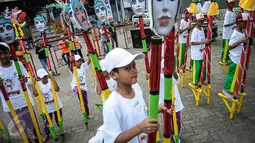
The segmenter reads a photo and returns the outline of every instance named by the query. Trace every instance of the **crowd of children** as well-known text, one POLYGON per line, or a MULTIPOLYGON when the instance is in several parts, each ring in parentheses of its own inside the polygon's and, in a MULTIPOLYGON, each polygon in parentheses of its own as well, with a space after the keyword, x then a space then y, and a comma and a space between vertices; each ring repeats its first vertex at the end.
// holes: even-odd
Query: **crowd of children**
MULTIPOLYGON (((101 40, 107 54, 104 59, 99 62, 105 79, 111 93, 107 100, 101 96, 104 104, 103 109, 103 124, 98 131, 100 133, 90 140, 91 143, 100 142, 110 143, 117 142, 125 142, 134 143, 147 142, 148 134, 159 131, 159 123, 158 119, 149 119, 147 106, 143 96, 143 90, 137 81, 138 73, 135 61, 145 57, 142 53, 136 54, 132 54, 121 48, 116 48, 110 51, 107 47, 104 35, 102 35, 101 40)), ((5 42, 0 42, 0 76, 1 84, 4 84, 9 98, 17 115, 23 115, 18 118, 27 124, 23 126, 27 135, 29 130, 33 131, 33 136, 28 136, 29 140, 37 139, 28 109, 20 82, 25 84, 32 104, 34 104, 30 91, 27 85, 31 84, 34 97, 38 96, 38 90, 35 85, 38 84, 51 119, 54 116, 58 126, 57 114, 57 110, 59 110, 62 116, 62 109, 63 105, 57 95, 59 109, 55 105, 53 91, 59 92, 60 88, 54 77, 47 72, 46 61, 43 65, 44 69, 39 69, 37 72, 38 79, 31 81, 28 80, 29 76, 25 68, 26 64, 22 56, 22 52, 19 48, 16 53, 22 62, 19 62, 23 76, 18 77, 14 62, 11 58, 10 48, 5 42)), ((236 17, 233 11, 234 0, 227 0, 228 8, 225 16, 223 30, 223 42, 221 64, 229 64, 229 70, 224 83, 223 93, 230 98, 232 98, 238 72, 243 45, 248 39, 243 32, 246 27, 246 22, 248 17, 248 13, 239 13, 236 17)), ((202 27, 203 23, 206 19, 203 13, 197 13, 194 17, 195 27, 189 24, 191 19, 189 19, 189 9, 184 10, 185 16, 181 21, 180 26, 180 31, 178 32, 179 40, 179 52, 180 54, 178 63, 181 68, 184 64, 184 58, 185 54, 188 31, 192 30, 190 41, 191 49, 192 71, 193 75, 192 84, 197 87, 199 82, 202 69, 203 52, 205 49, 205 45, 210 43, 212 39, 206 39, 204 31, 202 27)), ((175 105, 168 109, 164 106, 164 76, 163 72, 164 66, 164 58, 162 58, 161 65, 159 102, 158 107, 158 114, 165 111, 169 114, 173 113, 174 108, 176 109, 177 121, 179 135, 181 135, 181 110, 185 107, 182 103, 181 98, 177 85, 179 81, 179 74, 174 72, 172 76, 174 89, 175 105)), ((82 93, 83 101, 88 119, 92 118, 88 105, 88 100, 87 83, 86 79, 87 75, 87 70, 92 67, 90 57, 86 62, 81 53, 81 47, 79 38, 75 37, 74 46, 78 54, 74 55, 74 58, 77 69, 80 86, 82 93)), ((72 76, 71 87, 80 100, 77 83, 70 60, 70 52, 69 43, 63 34, 58 44, 62 52, 62 56, 69 68, 72 76)), ((11 114, 1 90, 0 94, 4 112, 8 112, 11 118, 11 114)), ((50 131, 48 128, 49 121, 46 119, 44 122, 45 126, 44 130, 46 135, 45 142, 50 138, 50 131)), ((102 90, 99 83, 99 79, 96 79, 95 88, 98 95, 102 95, 102 90)), ((37 53, 43 52, 41 49, 36 49, 37 53)), ((104 34, 103 28, 99 31, 104 34)), ((18 128, 16 123, 14 127, 18 128)))

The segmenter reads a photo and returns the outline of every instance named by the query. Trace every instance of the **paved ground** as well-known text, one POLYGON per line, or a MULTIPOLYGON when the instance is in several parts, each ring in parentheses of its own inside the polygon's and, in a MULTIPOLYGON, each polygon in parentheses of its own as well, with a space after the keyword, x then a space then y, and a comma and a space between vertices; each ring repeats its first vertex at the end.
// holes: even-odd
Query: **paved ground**
MULTIPOLYGON (((244 104, 239 114, 236 113, 233 120, 228 119, 229 114, 227 108, 216 94, 222 90, 225 74, 218 64, 221 48, 221 40, 217 40, 213 43, 212 52, 212 77, 211 81, 212 89, 212 97, 210 106, 206 104, 206 98, 202 97, 199 107, 195 107, 195 100, 190 88, 185 85, 185 88, 179 88, 181 95, 182 101, 185 107, 182 113, 182 134, 186 143, 196 143, 200 142, 221 143, 221 142, 228 143, 251 143, 255 142, 255 89, 254 82, 255 78, 252 74, 254 73, 255 67, 254 59, 252 57, 249 71, 246 89, 247 95, 244 99, 244 104)), ((86 130, 82 120, 78 98, 71 90, 70 85, 71 77, 66 67, 62 67, 57 70, 62 74, 56 78, 61 88, 60 92, 58 94, 63 104, 63 111, 64 127, 67 132, 65 138, 65 143, 87 143, 90 138, 94 136, 98 127, 102 125, 102 113, 96 107, 94 104, 99 102, 99 97, 96 95, 94 85, 94 79, 91 68, 88 72, 87 79, 90 111, 93 119, 89 121, 89 129, 86 130)), ((145 70, 144 61, 137 61, 137 66, 139 73, 138 81, 144 91, 144 96, 147 102, 148 100, 148 90, 146 81, 144 77, 145 75, 145 70)), ((7 114, 2 112, 2 107, 0 107, 0 119, 9 127, 11 127, 10 119, 7 114)), ((125 47, 125 44, 123 34, 119 34, 119 39, 120 47, 125 47)), ((42 67, 37 58, 34 54, 34 50, 31 50, 34 57, 37 69, 42 67)), ((12 134, 13 142, 22 142, 19 136, 12 134)), ((142 52, 142 49, 136 49, 132 48, 128 50, 134 53, 142 52)), ((41 129, 43 129, 42 121, 37 115, 41 129)), ((86 52, 84 44, 83 45, 83 52, 85 55, 86 52)), ((133 47, 130 43, 128 47, 133 47)), ((54 122, 54 124, 58 133, 58 130, 54 122)), ((37 109, 35 109, 37 114, 38 115, 37 109)))

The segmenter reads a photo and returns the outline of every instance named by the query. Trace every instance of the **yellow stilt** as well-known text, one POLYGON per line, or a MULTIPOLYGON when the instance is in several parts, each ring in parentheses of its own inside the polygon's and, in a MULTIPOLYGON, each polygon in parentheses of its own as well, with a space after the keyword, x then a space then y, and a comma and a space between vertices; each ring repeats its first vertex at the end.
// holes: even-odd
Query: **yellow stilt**
POLYGON ((229 118, 232 119, 233 119, 234 113, 236 110, 236 103, 239 107, 240 105, 240 101, 237 100, 239 99, 230 98, 225 95, 222 93, 218 93, 218 96, 221 98, 228 109, 230 113, 230 114, 229 118), (229 101, 233 102, 232 103, 231 107, 230 104, 227 102, 229 101))
POLYGON ((241 93, 240 96, 239 102, 237 110, 237 111, 239 114, 243 103, 243 97, 246 96, 246 93, 241 93))
POLYGON ((227 64, 220 61, 219 63, 221 67, 227 75, 228 72, 228 65, 227 64))
POLYGON ((184 87, 185 79, 186 79, 189 84, 191 78, 191 74, 192 70, 188 69, 187 68, 185 72, 181 71, 180 73, 180 77, 181 87, 183 88, 184 87))
POLYGON ((189 83, 189 87, 191 88, 195 98, 196 102, 196 106, 200 105, 199 104, 200 99, 201 97, 201 93, 205 93, 204 94, 207 98, 207 104, 210 104, 211 96, 211 86, 209 85, 201 85, 201 88, 197 88, 191 83, 189 83))
POLYGON ((171 138, 163 138, 163 143, 171 143, 171 138))

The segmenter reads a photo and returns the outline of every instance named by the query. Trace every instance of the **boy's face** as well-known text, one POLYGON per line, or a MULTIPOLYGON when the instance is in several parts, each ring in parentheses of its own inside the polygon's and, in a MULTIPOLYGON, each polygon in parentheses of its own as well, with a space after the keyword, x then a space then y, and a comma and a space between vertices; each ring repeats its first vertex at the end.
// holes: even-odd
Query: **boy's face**
POLYGON ((132 62, 128 65, 124 67, 118 68, 118 73, 114 72, 111 73, 113 73, 112 76, 116 81, 117 79, 117 82, 125 85, 132 85, 136 83, 137 83, 137 75, 138 75, 136 67, 136 63, 134 61, 132 62))
POLYGON ((0 50, 0 62, 3 64, 8 64, 10 60, 10 51, 8 50, 0 50))
POLYGON ((196 25, 201 26, 203 26, 201 25, 205 22, 203 21, 196 21, 196 25))
POLYGON ((189 18, 189 15, 191 14, 187 13, 185 14, 185 18, 189 18))
POLYGON ((234 2, 230 3, 227 4, 229 8, 234 8, 234 2))
POLYGON ((41 79, 42 83, 45 83, 45 85, 48 81, 48 75, 47 75, 42 78, 41 79))
POLYGON ((239 22, 239 27, 243 29, 246 29, 247 21, 243 21, 239 22))
POLYGON ((82 62, 81 63, 81 59, 80 59, 76 61, 76 66, 79 67, 80 67, 82 62))

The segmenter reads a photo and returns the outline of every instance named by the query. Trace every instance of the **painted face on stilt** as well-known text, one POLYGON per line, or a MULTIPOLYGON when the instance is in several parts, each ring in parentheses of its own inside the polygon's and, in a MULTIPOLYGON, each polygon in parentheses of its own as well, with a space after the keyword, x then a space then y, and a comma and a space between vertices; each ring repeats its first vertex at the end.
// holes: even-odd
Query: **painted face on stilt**
POLYGON ((4 17, 0 16, 0 38, 5 42, 9 44, 14 42, 16 39, 14 30, 13 25, 13 24, 10 19, 8 19, 4 17))
POLYGON ((158 34, 162 36, 166 36, 172 29, 176 21, 180 6, 181 0, 150 0, 149 6, 150 4, 151 9, 148 10, 151 11, 152 21, 152 27, 155 31, 158 34))
POLYGON ((64 20, 68 26, 69 24, 70 26, 71 22, 70 16, 72 16, 72 14, 71 9, 69 4, 68 3, 65 7, 63 14, 64 20))
POLYGON ((85 30, 86 31, 90 28, 90 24, 88 20, 88 15, 86 10, 82 3, 78 0, 72 0, 71 3, 71 10, 73 13, 74 19, 71 19, 73 23, 76 28, 85 30))
POLYGON ((37 15, 34 19, 35 27, 36 27, 38 31, 43 32, 45 30, 46 26, 46 22, 43 16, 39 15, 37 15))
POLYGON ((106 22, 107 20, 107 12, 104 2, 100 0, 97 0, 93 3, 95 3, 94 7, 96 15, 101 22, 106 22))
POLYGON ((144 14, 145 10, 145 0, 130 0, 130 4, 132 8, 132 9, 136 15, 140 16, 144 14))

